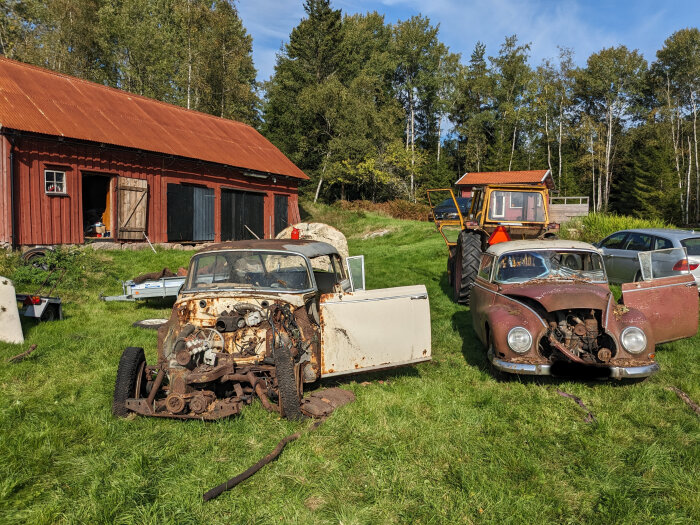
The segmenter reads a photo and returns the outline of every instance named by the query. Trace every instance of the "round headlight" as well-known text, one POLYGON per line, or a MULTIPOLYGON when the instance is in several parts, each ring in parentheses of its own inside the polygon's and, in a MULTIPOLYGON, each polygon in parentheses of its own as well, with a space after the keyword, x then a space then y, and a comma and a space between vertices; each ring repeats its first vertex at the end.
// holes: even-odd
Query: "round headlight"
POLYGON ((528 351, 532 344, 532 337, 528 330, 522 327, 514 327, 509 332, 507 336, 507 342, 509 347, 515 352, 520 353, 524 353, 528 351))
POLYGON ((636 327, 628 327, 623 330, 620 339, 621 343, 625 350, 631 353, 636 354, 640 353, 646 349, 647 343, 646 337, 643 331, 636 327))

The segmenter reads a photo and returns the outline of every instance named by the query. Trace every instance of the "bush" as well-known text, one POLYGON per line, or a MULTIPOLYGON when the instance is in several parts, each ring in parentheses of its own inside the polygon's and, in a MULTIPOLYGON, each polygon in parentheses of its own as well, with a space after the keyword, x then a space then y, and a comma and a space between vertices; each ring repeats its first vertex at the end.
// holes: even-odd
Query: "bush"
POLYGON ((430 209, 428 205, 420 203, 413 203, 409 201, 399 199, 391 201, 376 203, 364 200, 350 201, 337 201, 336 205, 345 210, 358 211, 358 212, 367 211, 383 214, 396 219, 427 221, 430 209))
POLYGON ((666 223, 660 219, 656 219, 650 220, 612 214, 595 213, 591 213, 583 217, 577 217, 561 225, 560 236, 565 239, 573 239, 591 243, 599 241, 616 231, 630 229, 655 228, 675 228, 672 224, 666 223))

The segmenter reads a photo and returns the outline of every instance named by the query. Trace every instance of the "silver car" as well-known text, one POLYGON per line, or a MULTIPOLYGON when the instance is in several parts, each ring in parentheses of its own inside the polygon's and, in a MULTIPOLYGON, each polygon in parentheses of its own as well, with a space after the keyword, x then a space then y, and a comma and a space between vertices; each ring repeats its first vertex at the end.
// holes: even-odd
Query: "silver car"
POLYGON ((617 231, 595 245, 602 251, 609 281, 615 283, 638 281, 642 279, 638 253, 654 250, 669 250, 673 248, 685 248, 687 252, 687 259, 680 257, 672 264, 672 270, 681 272, 690 271, 698 282, 700 282, 700 233, 688 230, 656 229, 634 229, 617 231))

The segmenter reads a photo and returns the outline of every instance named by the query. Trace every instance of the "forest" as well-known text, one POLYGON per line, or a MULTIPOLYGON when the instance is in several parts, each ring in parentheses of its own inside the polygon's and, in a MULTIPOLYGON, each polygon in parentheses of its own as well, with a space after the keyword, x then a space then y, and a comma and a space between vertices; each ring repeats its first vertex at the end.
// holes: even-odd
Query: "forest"
POLYGON ((4 56, 254 126, 312 178, 301 190, 308 198, 326 201, 364 199, 377 202, 394 199, 424 201, 426 188, 451 186, 464 172, 551 169, 559 195, 590 195, 593 209, 686 224, 700 224, 700 167, 697 123, 700 88, 700 32, 697 27, 681 28, 668 37, 651 62, 637 51, 622 45, 599 50, 584 61, 575 60, 574 49, 551 49, 552 58, 532 65, 529 44, 509 34, 495 51, 478 42, 468 58, 452 52, 440 39, 439 25, 420 15, 389 24, 379 12, 346 15, 329 0, 303 0, 305 14, 279 51, 273 77, 259 84, 252 56, 252 40, 231 0, 4 0, 0 5, 0 53, 4 56))

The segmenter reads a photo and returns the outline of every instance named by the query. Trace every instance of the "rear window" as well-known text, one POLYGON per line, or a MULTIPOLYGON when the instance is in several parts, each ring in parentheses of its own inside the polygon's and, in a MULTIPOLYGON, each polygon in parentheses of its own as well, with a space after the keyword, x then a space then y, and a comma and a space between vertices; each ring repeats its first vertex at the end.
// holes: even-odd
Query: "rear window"
POLYGON ((687 249, 687 254, 691 256, 700 256, 700 237, 696 237, 694 238, 690 238, 681 240, 681 244, 687 249))

